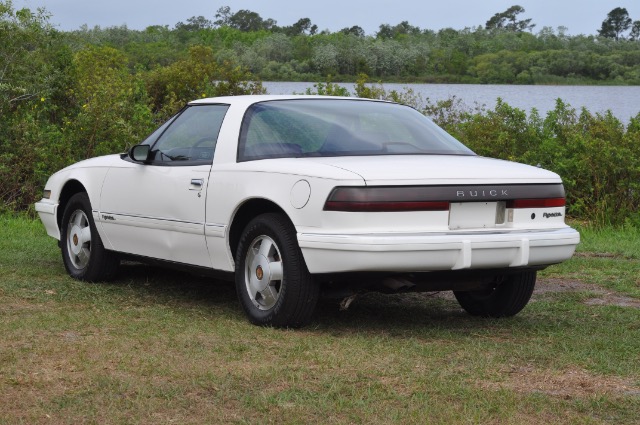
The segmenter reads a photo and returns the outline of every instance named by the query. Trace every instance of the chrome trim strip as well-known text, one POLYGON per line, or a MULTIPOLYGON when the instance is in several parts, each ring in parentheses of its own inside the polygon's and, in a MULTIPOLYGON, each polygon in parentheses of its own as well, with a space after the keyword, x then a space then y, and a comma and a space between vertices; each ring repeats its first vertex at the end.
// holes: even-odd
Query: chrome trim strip
POLYGON ((227 225, 215 223, 205 223, 205 226, 208 227, 225 228, 226 226, 227 225))
POLYGON ((205 223, 205 229, 204 234, 208 237, 225 238, 226 236, 228 226, 226 225, 215 223, 205 223))
POLYGON ((117 213, 115 212, 99 211, 101 221, 105 221, 102 219, 102 215, 111 215, 123 217, 143 219, 150 220, 164 221, 169 222, 204 226, 205 222, 195 222, 183 220, 173 218, 157 217, 132 214, 117 213))

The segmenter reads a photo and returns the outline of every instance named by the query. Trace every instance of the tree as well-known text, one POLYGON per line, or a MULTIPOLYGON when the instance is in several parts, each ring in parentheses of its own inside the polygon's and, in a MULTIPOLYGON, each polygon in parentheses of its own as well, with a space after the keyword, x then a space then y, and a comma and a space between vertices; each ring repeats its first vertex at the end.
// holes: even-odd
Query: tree
POLYGON ((317 25, 311 23, 311 20, 308 18, 301 18, 295 23, 291 26, 283 28, 284 32, 289 36, 294 36, 306 34, 312 35, 316 34, 318 29, 317 25))
POLYGON ((232 15, 231 10, 229 6, 222 6, 217 10, 215 15, 216 21, 214 21, 214 25, 219 27, 226 26, 230 26, 230 20, 232 15))
POLYGON ((376 37, 380 39, 388 39, 393 38, 393 31, 392 27, 388 24, 382 24, 379 26, 379 30, 376 34, 376 37))
POLYGON ((49 15, 45 9, 40 8, 35 11, 25 8, 14 10, 12 1, 0 1, 0 210, 11 208, 27 209, 55 167, 69 165, 60 160, 59 153, 67 148, 59 143, 60 127, 68 110, 72 108, 68 89, 74 74, 71 49, 62 40, 59 33, 48 23, 49 15))
POLYGON ((420 34, 421 31, 419 27, 411 25, 410 25, 408 21, 402 21, 401 23, 397 24, 394 28, 394 36, 396 36, 402 34, 408 34, 415 35, 420 34))
POLYGON ((203 16, 193 16, 190 18, 188 18, 186 23, 178 22, 175 26, 176 30, 195 31, 203 29, 208 29, 213 27, 213 22, 207 19, 203 16))
POLYGON ((629 37, 629 39, 635 41, 639 41, 640 39, 640 20, 638 20, 633 23, 631 31, 629 37))
POLYGON ((359 26, 356 25, 351 27, 345 27, 338 32, 348 35, 350 34, 359 37, 364 37, 365 33, 363 29, 359 26))
POLYGON ((237 29, 244 32, 250 32, 264 30, 275 30, 277 22, 271 18, 263 19, 258 13, 244 9, 234 13, 231 10, 230 6, 221 6, 216 12, 215 16, 216 20, 212 23, 212 27, 229 27, 237 29))
POLYGON ((628 12, 626 8, 617 7, 609 12, 606 19, 602 23, 601 28, 598 32, 600 36, 608 38, 613 38, 617 41, 623 38, 623 33, 629 29, 632 24, 632 20, 629 16, 628 12))
POLYGON ((206 46, 196 45, 189 48, 189 53, 187 57, 168 66, 155 69, 146 75, 146 87, 150 100, 151 108, 158 118, 165 119, 174 114, 188 102, 197 98, 229 95, 252 94, 264 94, 261 83, 252 81, 253 76, 246 70, 231 63, 218 64, 212 48, 206 46))
POLYGON ((142 80, 136 75, 132 75, 128 70, 126 54, 114 48, 105 46, 92 46, 76 53, 75 58, 76 80, 72 90, 78 105, 78 111, 73 120, 67 125, 67 129, 74 136, 70 138, 80 159, 88 158, 94 156, 123 151, 127 145, 134 144, 152 129, 151 111, 147 105, 147 94, 142 80))
POLYGON ((10 108, 14 108, 18 103, 39 97, 47 91, 51 76, 48 64, 44 57, 51 48, 49 45, 53 39, 55 31, 48 21, 49 15, 44 9, 40 9, 35 13, 27 8, 14 11, 12 1, 0 2, 0 117, 10 108))
POLYGON ((532 30, 535 25, 530 23, 531 19, 518 20, 516 15, 526 12, 524 8, 518 5, 513 5, 505 11, 501 13, 497 13, 485 23, 485 28, 488 30, 498 30, 502 29, 514 32, 522 32, 526 30, 532 30))
POLYGON ((386 39, 395 38, 400 35, 417 35, 421 33, 420 27, 410 25, 408 21, 404 21, 392 27, 388 24, 382 24, 379 26, 379 30, 375 36, 380 39, 386 39))
POLYGON ((229 18, 228 22, 228 26, 232 27, 244 32, 250 32, 262 30, 270 30, 276 25, 276 21, 272 19, 268 19, 264 20, 258 13, 244 9, 238 11, 229 18))

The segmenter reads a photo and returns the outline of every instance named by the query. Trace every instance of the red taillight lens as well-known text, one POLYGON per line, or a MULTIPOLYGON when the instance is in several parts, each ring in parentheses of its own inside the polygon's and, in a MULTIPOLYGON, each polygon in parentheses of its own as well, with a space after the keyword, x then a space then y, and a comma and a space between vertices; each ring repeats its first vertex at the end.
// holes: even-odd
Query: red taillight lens
POLYGON ((449 202, 435 202, 431 201, 419 202, 337 202, 327 201, 324 210, 329 211, 341 211, 364 212, 383 212, 406 211, 445 211, 449 210, 449 202))
POLYGON ((425 197, 419 192, 421 191, 410 187, 392 187, 358 188, 343 187, 334 189, 325 203, 324 210, 329 211, 374 212, 420 211, 449 211, 449 202, 445 201, 436 201, 421 199, 425 197))
POLYGON ((468 190, 464 187, 438 186, 397 186, 375 187, 336 187, 330 194, 324 206, 324 211, 382 212, 411 211, 449 211, 451 202, 494 202, 505 201, 507 208, 515 209, 564 207, 566 203, 562 193, 558 193, 557 186, 550 190, 545 186, 541 187, 534 186, 522 188, 514 185, 501 187, 500 191, 492 188, 486 189, 474 187, 468 190), (537 190, 543 196, 538 198, 504 199, 508 195, 518 197, 523 195, 525 188, 529 197, 537 190), (461 199, 467 193, 471 196, 461 199), (504 194, 502 200, 497 194, 504 194))
POLYGON ((565 198, 551 198, 549 199, 523 199, 513 200, 507 201, 506 208, 514 208, 518 209, 527 208, 545 208, 560 207, 564 207, 566 204, 565 198))

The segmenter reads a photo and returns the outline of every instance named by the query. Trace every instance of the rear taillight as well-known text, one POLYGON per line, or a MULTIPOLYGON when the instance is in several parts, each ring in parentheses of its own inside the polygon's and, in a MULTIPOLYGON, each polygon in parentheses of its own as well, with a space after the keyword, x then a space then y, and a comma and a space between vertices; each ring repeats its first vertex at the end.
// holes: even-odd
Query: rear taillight
MULTIPOLYGON (((464 187, 440 186, 404 186, 368 187, 336 187, 330 194, 324 206, 324 211, 379 212, 418 211, 449 211, 451 202, 473 203, 478 202, 505 202, 506 208, 513 209, 564 207, 566 203, 564 196, 550 197, 541 196, 537 198, 501 199, 500 194, 518 197, 524 194, 524 190, 530 192, 537 190, 541 195, 548 194, 551 190, 546 186, 514 186, 502 186, 498 189, 477 187, 470 189, 464 187)), ((553 187, 553 191, 558 191, 557 187, 553 187)))
POLYGON ((509 208, 519 209, 530 208, 543 208, 564 207, 566 204, 565 198, 549 198, 547 199, 520 199, 507 201, 506 207, 509 208))
POLYGON ((449 201, 436 201, 424 199, 424 194, 419 188, 407 187, 340 187, 334 189, 325 203, 324 210, 329 211, 374 212, 422 211, 449 211, 449 201))

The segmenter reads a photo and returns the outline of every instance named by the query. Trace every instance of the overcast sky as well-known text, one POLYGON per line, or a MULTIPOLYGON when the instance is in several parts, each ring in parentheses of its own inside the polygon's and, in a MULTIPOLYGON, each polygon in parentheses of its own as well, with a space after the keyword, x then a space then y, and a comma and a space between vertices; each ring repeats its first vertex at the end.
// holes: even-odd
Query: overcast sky
POLYGON ((213 20, 216 10, 222 6, 230 6, 233 13, 244 8, 259 13, 263 19, 272 18, 281 26, 291 25, 301 18, 307 17, 322 30, 335 31, 355 25, 361 26, 369 36, 375 34, 380 24, 387 23, 393 25, 405 20, 422 29, 439 29, 449 27, 456 29, 483 25, 493 14, 504 11, 515 3, 525 8, 526 12, 518 17, 522 19, 532 18, 535 33, 545 26, 553 27, 564 26, 568 28, 568 34, 596 34, 608 12, 617 7, 626 7, 632 20, 640 20, 640 0, 410 0, 319 0, 315 1, 255 0, 42 0, 13 0, 15 9, 45 7, 52 15, 51 22, 63 31, 77 29, 82 25, 107 27, 126 24, 130 29, 142 29, 152 25, 167 25, 171 28, 178 22, 193 16, 201 16, 213 20))

